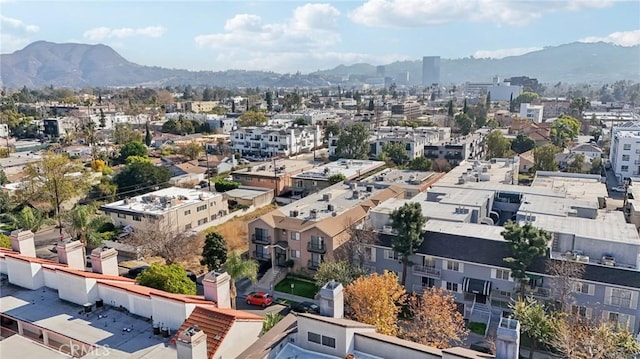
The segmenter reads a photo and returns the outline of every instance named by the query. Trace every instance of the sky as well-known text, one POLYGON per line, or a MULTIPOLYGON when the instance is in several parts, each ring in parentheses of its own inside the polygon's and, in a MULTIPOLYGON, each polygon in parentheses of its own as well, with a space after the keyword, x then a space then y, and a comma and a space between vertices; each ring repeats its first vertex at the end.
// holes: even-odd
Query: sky
POLYGON ((60 1, 0 0, 0 53, 11 53, 37 40, 94 44, 101 43, 112 47, 127 60, 143 65, 194 70, 221 70, 234 69, 276 71, 281 73, 310 72, 361 62, 379 65, 401 60, 417 60, 424 56, 494 58, 523 54, 543 48, 578 41, 589 42, 604 41, 623 46, 640 45, 640 0, 536 0, 520 1, 498 0, 398 0, 334 1, 224 1, 110 0, 60 1))

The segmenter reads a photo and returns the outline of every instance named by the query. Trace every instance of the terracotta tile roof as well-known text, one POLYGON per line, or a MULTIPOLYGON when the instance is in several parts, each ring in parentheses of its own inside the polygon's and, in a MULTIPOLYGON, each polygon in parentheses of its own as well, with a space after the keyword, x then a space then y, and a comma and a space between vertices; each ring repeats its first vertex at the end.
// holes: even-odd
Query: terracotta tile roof
POLYGON ((175 345, 178 335, 191 326, 196 325, 207 335, 207 358, 212 358, 220 346, 225 337, 237 319, 244 319, 262 321, 261 317, 252 314, 230 309, 210 308, 202 306, 197 306, 191 314, 178 330, 170 342, 171 345, 175 345))
POLYGON ((10 257, 18 260, 25 261, 32 263, 36 263, 50 267, 55 267, 66 268, 68 265, 57 262, 39 258, 24 256, 14 251, 6 249, 0 249, 0 253, 4 254, 5 257, 10 257))
POLYGON ((193 174, 201 174, 206 172, 206 168, 201 167, 196 164, 195 165, 189 162, 186 162, 182 163, 173 165, 186 173, 193 174))
POLYGON ((204 299, 204 297, 170 293, 141 285, 135 283, 135 280, 127 280, 127 281, 119 280, 121 281, 100 280, 100 283, 109 286, 125 290, 129 292, 149 297, 153 295, 182 302, 194 304, 211 305, 215 308, 215 303, 204 299))
POLYGON ((107 280, 123 282, 135 283, 135 280, 119 276, 114 276, 91 272, 72 269, 64 267, 57 267, 56 270, 64 272, 78 276, 100 280, 107 280))

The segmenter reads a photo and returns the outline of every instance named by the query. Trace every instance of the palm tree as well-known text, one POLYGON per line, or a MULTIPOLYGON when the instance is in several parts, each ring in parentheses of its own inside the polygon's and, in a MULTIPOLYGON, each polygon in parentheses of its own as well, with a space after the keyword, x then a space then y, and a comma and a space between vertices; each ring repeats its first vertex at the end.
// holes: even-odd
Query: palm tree
POLYGON ((6 217, 13 225, 17 229, 30 230, 34 233, 38 231, 44 222, 44 217, 41 212, 36 209, 30 208, 32 207, 25 206, 21 211, 15 214, 7 214, 6 217))
POLYGON ((230 293, 232 308, 236 309, 236 303, 237 291, 235 283, 237 281, 244 278, 248 278, 254 284, 257 280, 258 263, 253 260, 246 260, 241 258, 240 254, 236 251, 229 252, 229 254, 224 267, 226 271, 231 277, 230 286, 230 293))
POLYGON ((281 314, 273 312, 274 313, 267 313, 264 318, 263 322, 263 326, 261 334, 265 334, 267 332, 276 325, 279 321, 283 319, 283 317, 281 314))
POLYGON ((70 224, 68 229, 72 237, 80 240, 85 245, 99 246, 102 241, 99 230, 104 224, 109 222, 109 217, 102 215, 95 216, 95 207, 88 205, 78 205, 70 211, 67 218, 70 224))

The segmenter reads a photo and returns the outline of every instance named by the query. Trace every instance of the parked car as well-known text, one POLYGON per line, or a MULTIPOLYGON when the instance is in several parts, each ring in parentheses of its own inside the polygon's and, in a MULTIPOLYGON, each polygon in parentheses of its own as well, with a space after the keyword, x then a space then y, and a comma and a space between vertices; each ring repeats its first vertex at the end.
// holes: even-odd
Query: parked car
POLYGON ((310 302, 300 302, 302 303, 297 303, 293 305, 292 304, 291 310, 298 313, 306 313, 319 314, 320 310, 319 306, 314 303, 310 302))
POLYGON ((625 187, 621 186, 617 186, 610 189, 614 192, 619 192, 623 193, 627 191, 626 190, 625 187))
POLYGON ((264 308, 272 304, 273 302, 273 297, 269 294, 265 292, 253 292, 248 295, 246 300, 247 304, 254 305, 258 305, 264 308))
POLYGON ((143 266, 136 267, 129 270, 128 272, 128 276, 132 278, 135 278, 144 271, 150 268, 151 267, 147 265, 143 265, 143 266))
POLYGON ((195 283, 197 283, 197 276, 193 271, 187 270, 187 277, 192 281, 195 283))

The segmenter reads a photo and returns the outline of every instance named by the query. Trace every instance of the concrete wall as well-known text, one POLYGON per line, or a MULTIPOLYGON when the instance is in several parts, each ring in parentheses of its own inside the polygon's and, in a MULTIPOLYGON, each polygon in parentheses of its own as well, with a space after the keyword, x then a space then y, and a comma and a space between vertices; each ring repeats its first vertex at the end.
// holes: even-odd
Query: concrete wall
POLYGON ((328 323, 309 319, 302 317, 298 317, 297 321, 298 327, 298 331, 296 341, 297 345, 305 349, 314 351, 333 356, 342 357, 346 353, 349 348, 347 341, 347 335, 346 328, 328 323), (308 332, 319 334, 322 336, 327 336, 335 339, 335 348, 330 347, 308 341, 308 332))
POLYGON ((355 345, 353 349, 384 358, 422 359, 438 359, 442 358, 441 350, 433 348, 433 354, 420 351, 386 342, 382 342, 378 340, 356 334, 354 340, 355 345))
POLYGON ((151 300, 152 314, 154 322, 161 323, 174 331, 178 329, 195 308, 195 304, 190 304, 158 296, 151 294, 151 300))
POLYGON ((57 271, 58 281, 61 284, 58 290, 58 294, 61 299, 80 305, 88 303, 94 303, 99 298, 98 293, 98 288, 96 279, 91 278, 87 278, 73 274, 68 273, 61 271, 57 271))
POLYGON ((236 320, 224 338, 224 340, 214 355, 213 358, 236 358, 259 338, 262 327, 262 322, 257 320, 250 321, 236 320))
POLYGON ((21 260, 9 257, 5 257, 9 282, 15 285, 29 289, 34 290, 41 288, 44 284, 44 272, 42 266, 39 264, 21 260))
POLYGON ((44 285, 49 288, 58 290, 58 276, 55 269, 51 268, 43 267, 44 279, 44 285))

